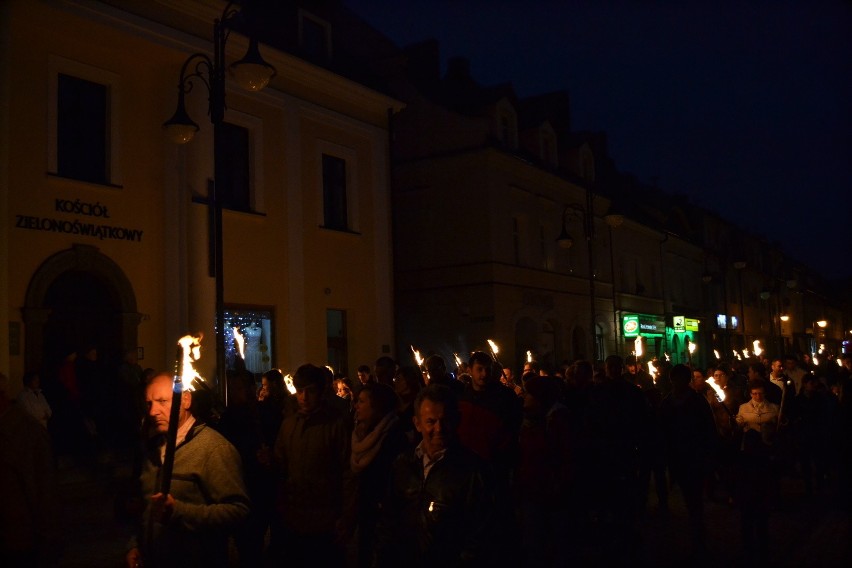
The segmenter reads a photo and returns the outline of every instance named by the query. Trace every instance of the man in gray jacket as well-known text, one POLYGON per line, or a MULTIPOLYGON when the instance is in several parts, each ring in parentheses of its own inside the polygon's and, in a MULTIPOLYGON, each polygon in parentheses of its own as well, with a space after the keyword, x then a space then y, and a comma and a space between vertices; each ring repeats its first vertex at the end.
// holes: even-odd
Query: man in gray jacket
POLYGON ((146 390, 147 416, 152 435, 149 442, 140 477, 141 493, 146 499, 140 530, 131 541, 131 547, 126 556, 127 566, 165 567, 194 565, 206 567, 228 565, 227 539, 231 530, 248 517, 249 501, 243 479, 239 453, 225 438, 194 416, 191 409, 192 393, 184 390, 181 398, 174 464, 170 491, 167 496, 160 492, 163 460, 170 417, 173 382, 171 375, 161 374, 153 378, 146 390))

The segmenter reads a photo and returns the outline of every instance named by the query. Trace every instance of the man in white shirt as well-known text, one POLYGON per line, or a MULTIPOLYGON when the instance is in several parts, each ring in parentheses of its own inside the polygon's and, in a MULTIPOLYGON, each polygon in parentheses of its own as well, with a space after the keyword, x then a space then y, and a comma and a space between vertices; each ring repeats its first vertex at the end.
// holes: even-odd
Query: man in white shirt
POLYGON ((23 378, 24 389, 18 395, 15 402, 24 410, 34 417, 46 430, 48 426, 48 422, 52 415, 52 410, 43 393, 40 387, 40 377, 38 373, 34 372, 26 372, 23 378))

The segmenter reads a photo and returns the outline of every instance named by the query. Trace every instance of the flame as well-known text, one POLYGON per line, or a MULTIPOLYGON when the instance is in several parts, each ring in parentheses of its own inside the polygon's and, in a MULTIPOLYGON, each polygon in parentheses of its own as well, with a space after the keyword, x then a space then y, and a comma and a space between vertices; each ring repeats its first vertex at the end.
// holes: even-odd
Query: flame
POLYGON ((234 339, 235 339, 240 357, 245 361, 245 339, 243 335, 239 331, 239 327, 233 327, 232 330, 234 339))
POLYGON ((656 384, 657 374, 658 376, 658 371, 653 361, 649 361, 647 364, 649 373, 652 377, 653 383, 656 384))
POLYGON ((690 354, 694 354, 696 350, 696 344, 691 342, 690 342, 688 346, 688 351, 690 354))
POLYGON ((843 365, 841 358, 838 357, 836 360, 837 364, 842 367, 843 365))
POLYGON ((749 351, 747 348, 744 348, 742 351, 744 357, 747 358, 750 356, 749 351))
POLYGON ((499 348, 495 342, 490 339, 487 340, 487 341, 493 354, 496 356, 499 352, 499 348))
POLYGON ((737 359, 741 361, 743 359, 741 355, 735 351, 734 350, 734 355, 735 355, 737 359))
POLYGON ((534 361, 533 360, 532 354, 530 350, 527 350, 526 353, 526 357, 527 355, 526 361, 530 363, 534 361))
POLYGON ((202 336, 194 336, 188 335, 181 338, 178 342, 182 349, 181 374, 181 381, 183 390, 195 390, 192 383, 194 379, 204 380, 197 372, 192 364, 200 358, 200 343, 202 336))
POLYGON ((637 358, 642 356, 643 354, 643 346, 641 336, 637 336, 637 337, 634 341, 634 346, 635 354, 637 358))
POLYGON ((462 366, 462 362, 458 354, 456 353, 454 353, 455 363, 456 361, 457 368, 462 366))
POLYGON ((296 394, 296 389, 293 382, 293 378, 292 375, 288 374, 284 376, 284 382, 287 389, 291 394, 296 394))
POLYGON ((717 360, 721 360, 721 358, 720 354, 718 350, 714 349, 714 351, 713 349, 714 355, 717 360))
POLYGON ((668 353, 664 353, 664 354, 666 361, 670 361, 671 359, 669 354, 668 353))
POLYGON ((758 340, 754 340, 753 343, 753 352, 756 357, 758 357, 763 353, 763 349, 760 346, 760 341, 758 340))
POLYGON ((418 367, 422 367, 424 360, 421 356, 421 355, 419 350, 415 349, 413 345, 410 346, 410 347, 413 354, 418 367))
POLYGON ((812 358, 813 364, 818 366, 820 364, 818 358, 816 354, 812 354, 812 358))
POLYGON ((819 347, 818 353, 820 354, 820 355, 824 353, 825 349, 825 344, 821 343, 819 347))
POLYGON ((328 365, 324 366, 332 373, 332 376, 334 376, 335 372, 332 366, 328 365))
POLYGON ((726 398, 725 393, 719 385, 718 385, 713 377, 709 377, 705 382, 710 386, 711 386, 715 393, 716 397, 719 402, 724 402, 725 398, 726 398))

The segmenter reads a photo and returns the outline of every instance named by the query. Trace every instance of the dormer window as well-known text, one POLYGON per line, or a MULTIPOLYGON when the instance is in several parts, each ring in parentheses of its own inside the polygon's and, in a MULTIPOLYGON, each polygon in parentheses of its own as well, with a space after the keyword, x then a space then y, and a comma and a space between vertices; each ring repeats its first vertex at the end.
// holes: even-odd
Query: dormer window
POLYGON ((331 58, 331 27, 329 23, 303 10, 300 10, 299 17, 299 44, 306 59, 320 63, 327 63, 331 58))
POLYGON ((506 99, 502 99, 496 105, 496 135, 505 147, 513 149, 518 147, 517 119, 515 110, 511 103, 506 99))
POLYGON ((539 130, 539 156, 542 161, 552 166, 556 167, 558 164, 556 135, 549 123, 544 123, 539 130))

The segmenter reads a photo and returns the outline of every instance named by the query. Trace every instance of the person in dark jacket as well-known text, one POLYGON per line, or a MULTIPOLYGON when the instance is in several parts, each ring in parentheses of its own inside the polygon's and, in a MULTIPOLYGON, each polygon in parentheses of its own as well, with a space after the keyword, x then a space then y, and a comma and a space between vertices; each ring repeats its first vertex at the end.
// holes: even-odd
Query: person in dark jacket
POLYGON ((357 528, 357 566, 366 567, 372 565, 375 531, 380 509, 380 503, 385 494, 390 478, 391 466, 396 457, 410 447, 401 426, 397 409, 399 400, 394 390, 383 383, 366 383, 359 392, 354 411, 355 426, 352 433, 350 466, 355 478, 356 497, 355 518, 347 519, 350 529, 357 528))
POLYGON ((350 430, 347 417, 329 403, 323 392, 327 390, 325 369, 306 363, 298 368, 293 377, 298 411, 283 420, 274 446, 274 461, 278 475, 277 520, 271 535, 272 556, 277 562, 283 562, 290 566, 341 566, 344 560, 343 546, 344 535, 343 512, 351 506, 352 490, 350 462, 350 430))
POLYGON ((493 563, 492 521, 494 506, 493 482, 487 465, 475 454, 459 444, 456 433, 459 417, 458 403, 452 389, 443 385, 431 385, 420 392, 415 402, 415 424, 422 440, 416 448, 399 456, 393 464, 389 491, 383 503, 377 542, 376 566, 485 566, 493 563))

